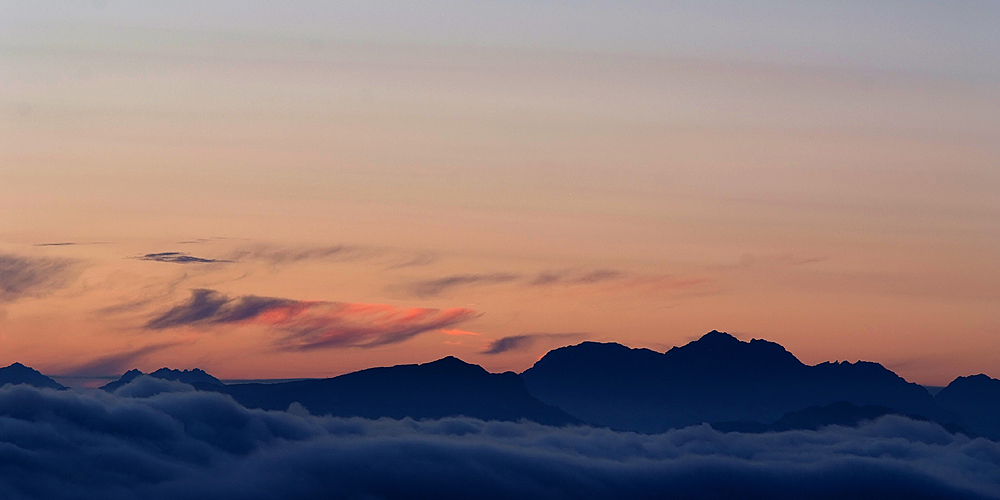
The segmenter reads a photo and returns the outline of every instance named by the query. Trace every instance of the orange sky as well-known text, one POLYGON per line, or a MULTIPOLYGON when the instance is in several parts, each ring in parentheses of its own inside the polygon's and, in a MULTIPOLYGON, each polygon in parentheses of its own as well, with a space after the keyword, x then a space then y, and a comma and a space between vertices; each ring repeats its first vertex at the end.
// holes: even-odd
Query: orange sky
POLYGON ((524 370, 550 348, 590 339, 665 350, 714 329, 779 342, 806 362, 867 359, 880 362, 914 382, 941 385, 962 374, 1000 375, 1000 71, 995 59, 995 10, 954 12, 942 3, 893 13, 892 22, 868 24, 859 3, 828 19, 787 10, 792 29, 751 12, 733 21, 728 2, 681 13, 637 1, 609 16, 564 13, 555 3, 533 14, 472 1, 445 17, 423 16, 398 21, 380 11, 335 13, 316 2, 273 12, 232 4, 226 13, 182 1, 176 18, 149 8, 104 2, 10 8, 0 20, 0 288, 0 365, 19 361, 51 374, 114 375, 129 368, 200 367, 222 378, 326 376, 372 366, 426 361, 451 354, 495 370, 524 370), (493 340, 517 336, 506 352, 489 353, 493 340), (209 307, 192 313, 194 290, 204 290, 209 307), (179 251, 191 259, 138 257, 179 251), (509 35, 502 22, 523 23, 525 29, 509 35), (674 39, 655 29, 675 22, 674 39), (190 314, 183 320, 161 320, 172 311, 190 314), (713 35, 700 39, 688 20, 713 35))

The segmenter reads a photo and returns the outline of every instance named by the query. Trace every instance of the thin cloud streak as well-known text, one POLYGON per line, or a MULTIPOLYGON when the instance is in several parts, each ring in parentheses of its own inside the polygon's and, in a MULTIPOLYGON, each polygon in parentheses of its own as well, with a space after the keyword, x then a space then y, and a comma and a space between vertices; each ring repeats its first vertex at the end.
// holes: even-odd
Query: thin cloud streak
POLYGON ((94 312, 103 315, 111 315, 127 313, 139 311, 144 309, 151 304, 158 302, 172 295, 181 284, 189 279, 189 275, 185 273, 168 283, 166 287, 160 291, 142 298, 102 308, 94 312))
POLYGON ((508 284, 518 284, 529 287, 548 287, 603 286, 609 290, 638 288, 656 292, 671 290, 683 290, 695 288, 712 282, 711 278, 695 277, 684 278, 666 275, 635 275, 612 269, 600 269, 591 271, 566 270, 550 271, 543 271, 531 276, 512 273, 483 273, 457 274, 431 279, 413 282, 403 287, 410 295, 421 298, 438 297, 458 287, 485 286, 508 284))
POLYGON ((506 352, 525 349, 535 342, 537 337, 530 335, 516 335, 514 336, 509 336, 498 339, 492 342, 487 349, 481 352, 483 354, 493 355, 506 352))
POLYGON ((329 304, 314 315, 295 318, 279 317, 276 324, 285 328, 290 333, 277 344, 284 350, 301 351, 329 348, 359 347, 369 348, 404 342, 420 334, 453 326, 480 316, 477 312, 463 308, 434 309, 424 308, 401 308, 378 304, 329 304))
POLYGON ((35 297, 44 295, 69 284, 76 276, 79 266, 78 261, 68 259, 28 257, 9 254, 0 254, 0 303, 13 301, 26 297, 35 297))
POLYGON ((62 376, 85 377, 99 377, 122 374, 129 369, 135 368, 135 363, 156 352, 161 351, 180 344, 179 342, 169 342, 150 345, 122 352, 100 357, 66 371, 62 376))
POLYGON ((206 323, 233 323, 251 319, 271 309, 295 306, 302 308, 308 307, 308 303, 287 299, 253 296, 242 296, 234 299, 213 290, 205 289, 193 289, 191 293, 191 297, 185 302, 176 306, 147 322, 146 327, 155 330, 206 323))
POLYGON ((387 269, 392 270, 414 267, 426 266, 437 262, 439 258, 435 255, 426 253, 419 253, 389 266, 387 269))
POLYGON ((228 263, 232 262, 231 260, 215 259, 196 257, 184 252, 161 252, 157 253, 150 253, 136 258, 137 260, 161 262, 169 263, 186 264, 215 263, 228 263))
POLYGON ((32 246, 39 247, 51 247, 70 246, 93 245, 105 245, 110 243, 98 241, 96 242, 50 242, 33 244, 32 246))
POLYGON ((230 254, 230 259, 241 261, 263 261, 273 265, 293 263, 312 260, 357 260, 382 255, 382 251, 378 249, 347 245, 339 245, 316 247, 283 247, 267 245, 256 245, 238 249, 230 254))
POLYGON ((435 279, 416 282, 410 285, 409 290, 415 296, 424 298, 438 296, 453 288, 471 285, 488 285, 509 283, 520 279, 519 275, 504 273, 494 273, 492 274, 471 274, 453 275, 435 279))
POLYGON ((451 327, 480 316, 478 312, 463 308, 436 309, 399 307, 383 304, 368 304, 333 302, 310 302, 281 298, 253 296, 230 297, 213 290, 195 289, 188 300, 149 320, 145 326, 153 331, 186 326, 197 327, 225 325, 257 325, 282 334, 274 343, 278 349, 288 351, 303 351, 328 348, 369 348, 404 342, 422 333, 451 327))
POLYGON ((576 338, 586 335, 582 333, 534 333, 502 337, 502 338, 492 341, 486 349, 480 352, 481 354, 494 355, 514 351, 522 351, 528 349, 539 340, 544 339, 563 339, 576 338))
POLYGON ((610 269, 601 269, 583 273, 571 271, 544 271, 536 275, 528 284, 534 286, 562 285, 585 284, 591 284, 622 279, 626 277, 625 273, 621 271, 610 269))

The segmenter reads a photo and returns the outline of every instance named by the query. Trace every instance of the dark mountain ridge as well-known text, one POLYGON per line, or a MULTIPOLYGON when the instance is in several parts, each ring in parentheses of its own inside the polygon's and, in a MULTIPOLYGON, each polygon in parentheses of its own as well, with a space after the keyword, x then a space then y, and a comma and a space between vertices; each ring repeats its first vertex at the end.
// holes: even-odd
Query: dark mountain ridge
MULTIPOLYGON (((708 422, 744 426, 748 431, 784 429, 782 421, 793 418, 825 425, 873 418, 872 412, 892 413, 932 420, 954 429, 1000 439, 1000 381, 983 375, 958 378, 933 398, 924 387, 908 382, 876 362, 828 362, 807 366, 777 343, 756 339, 746 342, 716 330, 697 340, 662 353, 610 343, 586 342, 553 350, 519 376, 513 372, 493 373, 450 356, 433 362, 373 368, 326 379, 310 379, 267 384, 257 383, 226 384, 200 369, 184 370, 159 369, 148 376, 187 383, 200 390, 227 393, 246 407, 282 411, 297 402, 314 414, 376 418, 437 418, 462 415, 487 420, 527 420, 552 425, 584 423, 625 431, 655 432, 708 422)), ((41 387, 64 388, 53 380, 18 363, 0 370, 0 383, 27 383, 41 387)), ((102 388, 111 392, 144 374, 138 370, 132 370, 102 388)))
POLYGON ((935 400, 944 408, 962 416, 966 426, 973 431, 990 438, 1000 440, 1000 380, 989 377, 983 374, 970 376, 958 377, 936 395, 935 400))
MULTIPOLYGON (((201 370, 171 370, 164 368, 151 373, 152 377, 189 383, 198 389, 226 393, 246 407, 270 410, 287 410, 292 403, 298 403, 314 414, 346 417, 435 419, 450 416, 465 416, 487 420, 517 421, 522 419, 549 425, 562 425, 583 423, 559 409, 545 404, 531 396, 519 376, 512 372, 493 374, 480 367, 450 356, 430 363, 373 368, 326 379, 314 379, 269 384, 253 383, 227 385, 201 370)), ((130 370, 122 378, 102 388, 111 392, 143 374, 137 370, 130 370)))
POLYGON ((725 333, 713 331, 694 341, 661 354, 647 349, 631 349, 622 345, 588 342, 551 351, 522 375, 531 393, 543 401, 561 408, 584 421, 618 430, 656 432, 707 422, 733 421, 774 422, 788 412, 844 401, 860 406, 883 405, 903 413, 919 415, 941 422, 958 420, 940 407, 923 387, 906 381, 880 364, 868 362, 836 362, 807 366, 778 344, 763 340, 741 341, 725 333))
MULTIPOLYGON (((225 384, 220 380, 200 369, 182 370, 171 369, 163 367, 147 375, 157 378, 166 380, 177 381, 189 384, 199 389, 208 390, 225 386, 225 384)), ((101 389, 111 392, 128 383, 140 376, 146 374, 136 369, 132 369, 122 375, 122 377, 101 387, 101 389)))
POLYGON ((0 386, 11 384, 25 384, 41 388, 49 388, 61 390, 67 388, 52 379, 31 368, 16 362, 6 367, 0 368, 0 386))

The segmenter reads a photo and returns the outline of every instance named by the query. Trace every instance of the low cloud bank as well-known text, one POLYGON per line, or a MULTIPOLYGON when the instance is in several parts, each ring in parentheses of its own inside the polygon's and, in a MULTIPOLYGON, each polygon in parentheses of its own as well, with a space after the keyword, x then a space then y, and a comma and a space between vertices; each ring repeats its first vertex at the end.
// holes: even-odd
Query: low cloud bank
POLYGON ((908 498, 1000 498, 1000 443, 948 434, 937 425, 888 416, 861 427, 760 434, 719 433, 704 425, 651 436, 584 427, 553 428, 531 423, 505 423, 456 418, 427 421, 315 417, 295 405, 287 412, 248 410, 222 394, 195 391, 183 384, 141 377, 110 395, 99 391, 54 391, 21 386, 0 387, 0 499, 39 499, 418 498, 593 498, 908 498))

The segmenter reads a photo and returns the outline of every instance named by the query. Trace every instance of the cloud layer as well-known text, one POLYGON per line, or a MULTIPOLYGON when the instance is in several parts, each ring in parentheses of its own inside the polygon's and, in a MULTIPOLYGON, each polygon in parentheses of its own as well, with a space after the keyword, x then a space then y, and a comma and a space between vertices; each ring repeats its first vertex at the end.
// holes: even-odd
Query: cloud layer
POLYGON ((427 421, 315 417, 293 404, 288 413, 248 410, 222 394, 195 391, 183 384, 141 377, 110 395, 99 391, 54 391, 21 386, 0 387, 0 497, 15 499, 193 499, 430 498, 533 499, 678 498, 719 499, 846 498, 969 499, 1000 498, 1000 443, 949 434, 934 424, 889 416, 855 429, 832 427, 821 430, 760 434, 718 433, 706 425, 655 435, 620 433, 587 427, 552 428, 530 423, 485 422, 461 417, 427 421))
POLYGON ((282 334, 275 344, 286 350, 309 350, 322 348, 373 347, 402 342, 422 333, 453 326, 478 316, 477 312, 462 308, 435 309, 431 308, 407 308, 381 304, 366 304, 335 302, 311 302, 280 298, 252 296, 229 297, 213 290, 195 289, 188 300, 153 318, 145 325, 151 329, 164 329, 185 326, 206 326, 228 324, 248 324, 264 326, 282 334))
POLYGON ((74 277, 78 262, 66 259, 27 257, 10 254, 0 254, 0 303, 13 301, 25 297, 40 296, 66 285, 74 277))

